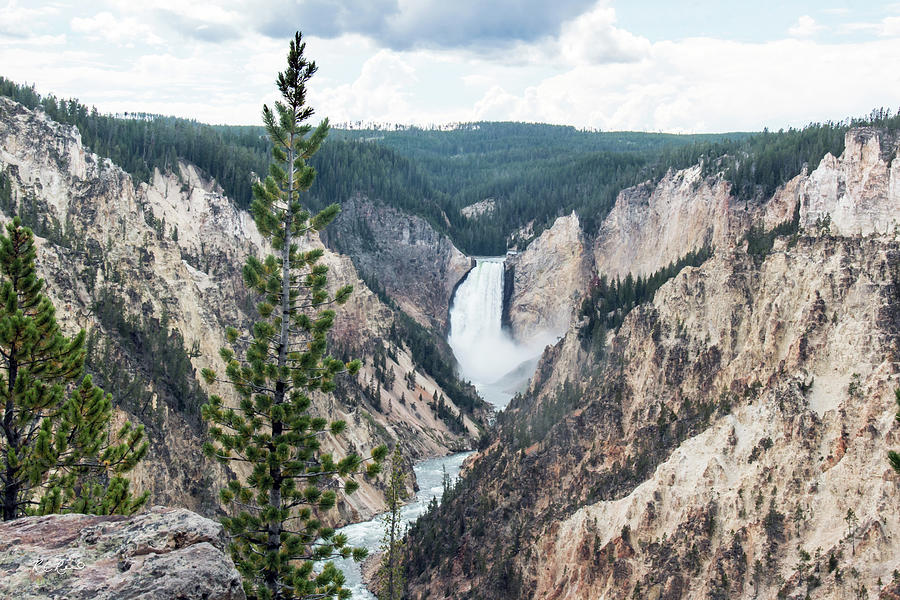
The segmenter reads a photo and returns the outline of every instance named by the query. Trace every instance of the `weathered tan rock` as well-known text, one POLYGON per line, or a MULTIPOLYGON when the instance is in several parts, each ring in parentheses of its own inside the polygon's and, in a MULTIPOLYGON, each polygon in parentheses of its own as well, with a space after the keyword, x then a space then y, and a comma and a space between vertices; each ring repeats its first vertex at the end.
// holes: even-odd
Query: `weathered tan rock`
POLYGON ((881 600, 900 600, 900 579, 894 578, 891 582, 882 589, 878 597, 881 600))
POLYGON ((729 186, 719 178, 704 178, 700 165, 679 171, 670 171, 656 186, 649 182, 620 192, 614 206, 596 234, 593 251, 596 270, 612 279, 617 277, 624 278, 629 273, 646 276, 673 262, 693 250, 709 245, 724 250, 734 245, 738 236, 743 230, 740 225, 743 221, 744 203, 735 203, 729 192, 729 186))
POLYGON ((66 598, 70 600, 170 600, 176 598, 187 600, 241 600, 245 598, 239 574, 225 552, 226 542, 223 529, 220 524, 183 509, 155 507, 150 511, 133 517, 84 515, 74 514, 24 518, 0 524, 0 597, 27 599, 66 598))
POLYGON ((487 198, 467 206, 460 209, 461 214, 468 219, 476 219, 484 215, 490 215, 496 210, 496 201, 492 198, 487 198))
MULTIPOLYGON (((724 197, 718 209, 705 212, 714 189, 701 180, 692 199, 689 185, 674 185, 678 193, 643 191, 649 233, 641 232, 638 205, 603 234, 637 249, 603 249, 601 255, 623 272, 648 273, 683 254, 707 235, 726 241, 704 265, 687 268, 660 288, 652 302, 636 308, 598 350, 583 341, 574 322, 562 342, 545 352, 528 392, 509 404, 497 439, 469 468, 479 478, 438 513, 439 518, 467 524, 464 532, 450 534, 452 553, 437 560, 439 568, 410 576, 412 597, 459 597, 474 589, 481 598, 598 599, 804 598, 807 592, 815 600, 878 594, 900 564, 900 481, 886 461, 887 449, 900 449, 894 390, 900 381, 900 269, 900 242, 883 227, 900 214, 900 205, 888 212, 873 208, 874 198, 889 198, 893 184, 886 175, 855 186, 833 222, 844 223, 825 235, 807 221, 798 238, 777 240, 768 256, 749 256, 737 241, 752 222, 769 228, 788 219, 818 172, 831 168, 827 160, 810 175, 800 174, 767 202, 745 208, 724 197), (651 213, 676 199, 675 213, 705 215, 705 225, 676 227, 651 213), (805 572, 817 578, 807 586, 798 573, 802 550, 809 555, 805 572), (870 235, 859 238, 859 223, 868 224, 870 235)), ((861 161, 840 160, 846 181, 864 181, 864 171, 884 167, 884 144, 878 153, 870 146, 861 161)))
POLYGON ((818 165, 813 165, 778 189, 773 197, 758 205, 737 200, 731 196, 728 183, 720 175, 704 178, 700 165, 678 171, 671 171, 656 184, 648 182, 620 192, 614 207, 597 232, 593 251, 596 270, 613 278, 629 274, 646 276, 707 243, 722 251, 735 247, 753 222, 769 230, 791 218, 799 201, 801 227, 812 232, 828 217, 830 233, 844 236, 894 233, 900 221, 900 162, 895 161, 900 143, 898 135, 871 128, 849 130, 845 137, 845 148, 840 158, 827 154, 818 165))
POLYGON ((900 137, 872 127, 850 130, 845 137, 845 148, 840 158, 827 154, 803 184, 800 192, 801 204, 801 224, 807 228, 813 228, 827 216, 830 221, 830 232, 837 235, 869 235, 875 233, 893 233, 900 224, 900 161, 896 161, 900 137))
POLYGON ((481 479, 474 493, 497 504, 485 514, 466 510, 467 531, 490 531, 489 535, 466 537, 450 575, 415 589, 439 595, 456 586, 471 586, 490 598, 509 597, 465 566, 477 555, 498 556, 516 540, 527 550, 505 560, 522 579, 528 597, 562 599, 631 598, 635 588, 667 598, 731 598, 774 597, 785 584, 793 594, 801 584, 789 585, 798 561, 797 545, 818 559, 822 584, 810 592, 813 599, 839 597, 853 569, 860 584, 875 591, 877 580, 888 581, 900 560, 899 485, 886 460, 886 448, 900 447, 900 427, 894 418, 893 390, 898 380, 896 349, 900 340, 900 305, 891 268, 900 258, 900 246, 889 239, 803 239, 790 248, 777 249, 760 265, 741 253, 718 255, 699 268, 689 268, 661 288, 651 305, 637 308, 608 340, 603 360, 583 350, 575 328, 543 358, 529 395, 512 403, 508 420, 519 431, 533 431, 531 445, 519 448, 508 434, 473 467, 481 479), (783 531, 771 542, 766 523, 771 506, 783 531), (841 582, 826 573, 829 554, 840 555, 841 582), (575 385, 568 404, 554 416, 565 382, 575 385), (761 581, 754 583, 751 568, 757 559, 765 566, 761 581), (850 508, 859 518, 849 534, 845 518, 850 508), (556 427, 541 429, 549 418, 556 427), (628 530, 628 544, 618 538, 628 530))
POLYGON ((574 213, 565 217, 558 218, 551 227, 530 243, 525 250, 506 259, 507 274, 513 274, 506 280, 513 287, 503 293, 507 296, 508 324, 515 339, 520 343, 527 345, 539 339, 555 339, 563 334, 568 327, 576 304, 590 280, 589 259, 578 218, 574 213))

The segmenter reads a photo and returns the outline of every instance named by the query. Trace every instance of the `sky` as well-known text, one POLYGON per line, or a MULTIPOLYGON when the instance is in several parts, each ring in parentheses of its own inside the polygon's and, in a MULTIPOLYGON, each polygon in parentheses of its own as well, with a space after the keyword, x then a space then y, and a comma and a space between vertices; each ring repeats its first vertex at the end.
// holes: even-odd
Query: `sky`
POLYGON ((334 123, 435 125, 483 120, 504 120, 566 124, 581 128, 691 133, 777 129, 868 114, 874 107, 900 108, 900 2, 823 0, 451 0, 161 0, 41 1, 0 0, 0 76, 113 113, 138 111, 174 115, 212 123, 259 124, 262 104, 277 100, 274 78, 284 68, 287 46, 295 30, 303 31, 307 54, 320 68, 309 84, 308 99, 318 118, 327 117, 334 123))

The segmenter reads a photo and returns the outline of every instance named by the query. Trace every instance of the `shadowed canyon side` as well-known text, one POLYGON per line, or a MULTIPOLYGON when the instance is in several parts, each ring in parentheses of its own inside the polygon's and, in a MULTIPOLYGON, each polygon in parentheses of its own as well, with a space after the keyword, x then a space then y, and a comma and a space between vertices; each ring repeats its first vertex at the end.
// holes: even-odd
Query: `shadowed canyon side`
MULTIPOLYGON (((155 172, 149 184, 134 185, 130 176, 109 161, 85 150, 77 129, 50 121, 45 114, 0 97, 0 173, 9 183, 10 196, 0 199, 4 219, 17 212, 39 235, 38 267, 66 332, 88 329, 88 367, 97 382, 113 394, 120 422, 126 418, 146 424, 152 449, 133 474, 138 489, 150 489, 153 503, 183 506, 208 515, 219 511, 217 492, 231 474, 199 456, 205 430, 198 413, 205 391, 198 382, 200 367, 219 366, 218 350, 223 344, 226 325, 247 329, 255 300, 245 292, 240 272, 247 254, 266 252, 252 219, 223 195, 220 188, 189 163, 179 162, 171 173, 155 172)), ((406 456, 415 460, 470 446, 479 434, 482 417, 472 391, 443 376, 454 387, 445 389, 422 365, 421 354, 431 347, 403 325, 409 318, 385 304, 360 280, 349 258, 327 251, 321 262, 329 266, 329 287, 351 283, 355 289, 348 304, 338 310, 329 349, 339 357, 361 358, 364 364, 357 378, 342 378, 335 393, 314 404, 323 416, 348 422, 345 435, 324 440, 325 447, 342 451, 364 451, 382 443, 399 442, 406 456), (442 419, 430 404, 433 395, 442 395, 459 420, 442 419)), ((366 483, 332 516, 338 523, 367 518, 385 507, 381 488, 366 483)), ((310 247, 322 247, 315 234, 303 242, 310 247)), ((231 388, 223 385, 214 391, 230 399, 231 388)))
POLYGON ((433 329, 442 335, 446 332, 450 301, 458 283, 471 268, 471 261, 457 249, 446 235, 437 232, 425 219, 385 205, 378 200, 359 195, 343 200, 341 214, 323 233, 323 240, 327 246, 352 258, 357 269, 365 279, 372 278, 398 306, 422 325, 433 329))
POLYGON ((887 449, 900 447, 900 425, 894 420, 900 338, 900 242, 892 223, 899 222, 897 140, 875 129, 850 130, 841 157, 826 156, 815 169, 788 182, 770 199, 735 201, 721 176, 701 177, 699 168, 670 173, 658 184, 625 190, 593 239, 596 274, 645 276, 705 245, 715 245, 715 254, 698 266, 684 268, 598 340, 591 339, 584 307, 573 319, 563 340, 543 354, 529 389, 498 416, 497 429, 446 502, 411 531, 410 597, 579 599, 678 598, 837 598, 867 591, 873 597, 887 587, 900 560, 897 478, 886 461, 887 449), (780 223, 796 232, 773 237, 768 247, 757 239, 780 223))

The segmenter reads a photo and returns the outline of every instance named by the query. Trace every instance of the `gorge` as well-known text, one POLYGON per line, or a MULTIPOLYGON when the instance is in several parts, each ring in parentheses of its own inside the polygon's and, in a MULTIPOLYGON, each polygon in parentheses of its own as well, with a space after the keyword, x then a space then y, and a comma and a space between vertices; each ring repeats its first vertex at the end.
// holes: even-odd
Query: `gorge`
MULTIPOLYGON (((878 119, 842 128, 812 127, 804 133, 769 133, 678 154, 584 154, 581 173, 538 164, 541 206, 502 176, 450 194, 446 184, 483 157, 485 128, 503 140, 502 126, 454 131, 454 143, 415 163, 443 132, 408 132, 405 156, 355 131, 338 132, 326 158, 357 157, 340 164, 346 176, 383 169, 411 196, 375 182, 339 192, 322 184, 311 201, 341 201, 343 212, 326 231, 303 240, 304 248, 321 248, 332 286, 350 282, 355 292, 338 313, 328 344, 337 357, 362 359, 361 371, 314 399, 316 415, 347 422, 345 434, 323 437, 323 449, 341 454, 386 444, 403 449, 410 493, 419 490, 403 516, 411 521, 406 565, 408 598, 626 599, 785 598, 893 597, 900 586, 899 482, 885 455, 900 446, 894 391, 900 382, 900 160, 900 122, 878 119), (799 165, 774 183, 755 179, 772 163, 799 165), (463 210, 482 191, 491 210, 463 210), (444 493, 442 464, 459 481, 444 493), (517 248, 505 257, 480 256, 508 245, 517 248)), ((0 97, 0 211, 23 216, 39 235, 39 269, 66 331, 89 330, 88 369, 115 395, 118 423, 128 419, 147 425, 151 452, 134 474, 134 485, 152 491, 154 503, 183 507, 211 517, 225 514, 216 491, 243 472, 218 466, 199 455, 205 430, 197 411, 206 393, 229 391, 201 383, 198 370, 216 361, 228 325, 250 326, 254 299, 242 288, 240 266, 248 255, 268 250, 249 214, 200 166, 181 159, 140 179, 85 146, 79 128, 53 120, 45 110, 0 97)), ((355 543, 377 547, 385 501, 384 479, 361 479, 362 487, 326 517, 355 543)), ((538 163, 496 161, 523 181, 538 163)), ((600 145, 610 137, 554 133, 600 145)), ((354 578, 354 595, 368 597, 354 578)))
POLYGON ((620 295, 634 293, 679 257, 713 244, 716 249, 706 261, 667 276, 649 300, 623 312, 622 304, 581 305, 562 341, 544 353, 526 392, 511 402, 452 495, 411 531, 412 597, 476 598, 832 598, 864 589, 888 595, 898 558, 897 479, 886 460, 886 450, 898 444, 894 388, 898 385, 896 350, 900 332, 896 224, 900 216, 896 137, 888 130, 865 128, 848 131, 841 156, 828 155, 778 188, 771 198, 737 199, 721 174, 705 175, 700 167, 668 172, 661 180, 622 191, 586 252, 576 254, 599 275, 614 275, 620 295), (593 312, 622 324, 592 331, 585 327, 593 312))
MULTIPOLYGON (((504 257, 477 257, 472 259, 475 263, 458 284, 450 302, 448 342, 456 358, 461 375, 472 382, 482 397, 498 411, 505 408, 513 395, 529 381, 543 348, 533 343, 528 347, 518 344, 501 325, 504 297, 504 257)), ((464 452, 417 463, 414 468, 417 491, 413 499, 403 507, 401 514, 404 525, 409 525, 425 513, 432 500, 441 501, 446 485, 455 486, 462 464, 473 453, 464 452)), ((366 548, 372 554, 379 552, 384 534, 383 514, 370 520, 342 527, 338 532, 347 535, 352 545, 366 548)), ((351 560, 340 560, 336 563, 347 575, 348 587, 352 590, 354 600, 374 600, 375 596, 364 585, 361 566, 351 560)))

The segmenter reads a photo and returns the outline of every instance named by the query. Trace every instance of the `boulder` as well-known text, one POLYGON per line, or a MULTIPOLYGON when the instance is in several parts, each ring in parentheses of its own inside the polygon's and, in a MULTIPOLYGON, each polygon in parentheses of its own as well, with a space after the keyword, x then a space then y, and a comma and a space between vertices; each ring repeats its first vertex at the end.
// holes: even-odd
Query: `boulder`
POLYGON ((241 600, 245 598, 239 574, 225 552, 226 538, 221 524, 184 509, 155 507, 148 512, 131 517, 72 514, 28 517, 0 524, 0 597, 25 600, 50 598, 72 600, 182 599, 241 600))

